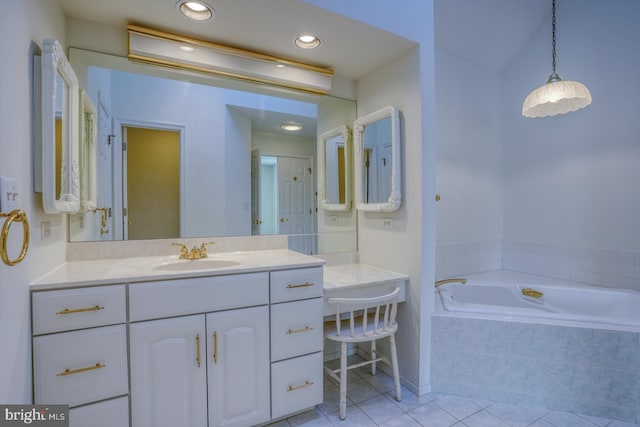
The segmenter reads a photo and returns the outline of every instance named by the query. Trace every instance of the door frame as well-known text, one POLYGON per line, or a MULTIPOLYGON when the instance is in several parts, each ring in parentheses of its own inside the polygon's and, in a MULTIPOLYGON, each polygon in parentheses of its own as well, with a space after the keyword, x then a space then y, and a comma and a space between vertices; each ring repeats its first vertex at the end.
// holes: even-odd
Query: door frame
POLYGON ((180 216, 180 237, 185 235, 185 225, 183 212, 185 211, 186 203, 185 184, 186 170, 186 135, 187 129, 186 125, 172 123, 125 118, 119 117, 114 119, 114 169, 113 173, 114 179, 114 193, 118 191, 119 197, 114 197, 114 235, 121 236, 123 240, 128 240, 124 238, 124 183, 125 168, 123 151, 122 146, 122 127, 130 127, 178 132, 179 136, 180 166, 180 216))

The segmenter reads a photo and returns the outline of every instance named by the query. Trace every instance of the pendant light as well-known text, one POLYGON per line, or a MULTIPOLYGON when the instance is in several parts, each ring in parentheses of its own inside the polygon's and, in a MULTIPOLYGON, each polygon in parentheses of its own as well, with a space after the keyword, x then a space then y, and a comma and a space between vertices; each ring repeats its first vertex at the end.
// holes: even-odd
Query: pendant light
POLYGON ((579 82, 562 80, 556 72, 556 0, 552 0, 552 73, 546 83, 534 90, 528 95, 523 104, 522 111, 522 116, 535 118, 568 113, 588 106, 592 100, 591 95, 587 87, 579 82))

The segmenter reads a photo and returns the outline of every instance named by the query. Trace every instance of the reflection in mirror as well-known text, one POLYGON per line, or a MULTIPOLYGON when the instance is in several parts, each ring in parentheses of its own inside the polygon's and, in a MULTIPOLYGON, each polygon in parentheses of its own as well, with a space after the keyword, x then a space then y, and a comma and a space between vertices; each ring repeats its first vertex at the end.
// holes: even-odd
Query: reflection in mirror
POLYGON ((36 165, 36 169, 43 175, 37 177, 36 190, 41 190, 43 194, 43 206, 46 213, 70 213, 79 211, 80 201, 78 150, 78 81, 57 40, 45 39, 43 43, 41 62, 42 148, 41 165, 36 165))
POLYGON ((320 208, 330 211, 345 211, 351 209, 351 154, 351 132, 347 126, 342 126, 321 134, 319 139, 318 156, 318 195, 320 208))
POLYGON ((96 208, 97 198, 96 175, 96 163, 97 155, 96 148, 97 126, 97 109, 85 91, 81 89, 80 94, 80 175, 81 211, 94 211, 96 208))
MULTIPOLYGON (((297 95, 286 97, 256 93, 255 88, 245 83, 252 91, 232 89, 215 85, 201 77, 178 71, 130 62, 123 58, 72 49, 70 55, 83 86, 98 108, 97 163, 98 213, 74 216, 70 221, 70 233, 72 241, 162 238, 164 234, 147 230, 142 234, 132 233, 142 223, 150 223, 174 210, 161 203, 157 193, 172 194, 178 226, 175 237, 205 237, 244 236, 269 233, 288 234, 290 248, 306 253, 318 253, 316 199, 316 142, 318 131, 335 125, 335 116, 325 122, 318 115, 319 109, 342 114, 341 121, 352 120, 356 102, 324 96, 297 95), (138 193, 148 197, 143 205, 148 211, 137 213, 142 197, 129 194, 141 167, 130 168, 139 142, 136 134, 138 129, 166 131, 177 135, 177 147, 170 157, 177 161, 177 171, 170 184, 162 184, 161 189, 137 189, 138 193), (285 133, 279 124, 290 121, 303 123, 303 130, 285 133), (270 192, 259 190, 268 187, 260 172, 270 169, 270 192), (266 207, 269 203, 272 210, 267 224, 266 207), (106 211, 106 223, 101 221, 106 211)), ((331 246, 339 251, 353 251, 356 238, 342 238, 351 245, 331 246)), ((341 233, 355 235, 355 225, 340 229, 341 233)), ((155 166, 155 171, 164 176, 168 168, 155 166)), ((152 145, 160 140, 153 136, 152 145)))
POLYGON ((354 122, 354 137, 356 156, 355 166, 356 186, 356 201, 358 210, 367 211, 390 212, 396 211, 399 207, 401 202, 400 161, 400 146, 399 113, 394 107, 386 107, 380 110, 358 119, 354 122))

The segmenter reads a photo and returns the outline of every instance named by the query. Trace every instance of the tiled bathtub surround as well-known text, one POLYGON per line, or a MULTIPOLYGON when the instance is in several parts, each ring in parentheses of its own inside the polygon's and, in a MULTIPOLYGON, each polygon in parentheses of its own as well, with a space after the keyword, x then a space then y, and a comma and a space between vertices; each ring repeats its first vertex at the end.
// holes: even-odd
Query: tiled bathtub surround
POLYGON ((632 422, 640 421, 640 342, 639 333, 471 318, 437 315, 432 316, 432 391, 571 412, 632 422))
POLYGON ((495 241, 474 241, 439 244, 436 251, 436 280, 455 276, 475 273, 502 269, 502 240, 495 241))
POLYGON ((640 290, 640 252, 561 246, 502 240, 495 241, 474 241, 438 244, 436 254, 436 278, 439 279, 501 269, 533 274, 607 287, 640 290))
POLYGON ((529 273, 600 286, 640 290, 640 252, 635 252, 614 250, 556 246, 523 242, 503 241, 502 248, 502 269, 529 273))

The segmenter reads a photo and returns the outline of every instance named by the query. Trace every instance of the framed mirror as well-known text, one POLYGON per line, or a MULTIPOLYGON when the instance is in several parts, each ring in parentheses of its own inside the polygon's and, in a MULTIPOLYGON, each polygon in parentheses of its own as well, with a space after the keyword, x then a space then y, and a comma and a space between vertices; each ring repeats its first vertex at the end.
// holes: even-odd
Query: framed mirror
POLYGON ((97 206, 97 177, 96 173, 97 151, 97 109, 85 90, 81 89, 79 101, 80 118, 79 123, 80 127, 79 132, 80 136, 79 141, 80 169, 80 211, 89 212, 94 211, 97 206))
MULTIPOLYGON (((320 207, 316 194, 318 182, 317 156, 319 135, 356 119, 356 101, 334 97, 296 93, 263 85, 257 85, 130 61, 126 58, 70 47, 69 57, 80 84, 97 108, 96 166, 97 212, 69 216, 69 239, 73 242, 105 240, 140 240, 169 238, 152 230, 139 228, 163 220, 170 220, 175 225, 172 237, 226 237, 277 233, 286 234, 290 248, 306 253, 348 252, 357 249, 357 233, 355 211, 337 213, 337 221, 332 221, 320 207), (178 162, 172 167, 152 168, 163 171, 163 178, 171 177, 171 187, 165 182, 159 192, 144 189, 144 195, 153 198, 141 206, 136 204, 144 198, 134 195, 137 183, 147 185, 148 181, 137 178, 135 174, 151 168, 151 155, 136 156, 145 146, 143 135, 153 131, 153 155, 164 153, 159 144, 175 153, 162 158, 178 162), (304 126, 299 131, 285 131, 281 124, 293 121, 304 126), (146 235, 134 234, 136 227, 146 235), (158 133, 171 140, 159 139, 158 133), (144 209, 153 209, 152 213, 144 213, 144 209)), ((152 174, 144 171, 143 178, 152 174)))
POLYGON ((80 210, 79 148, 78 144, 79 122, 79 85, 74 72, 57 40, 45 39, 43 42, 41 62, 41 92, 42 114, 41 120, 42 142, 41 188, 44 209, 46 213, 74 213, 80 210))
POLYGON ((358 210, 376 212, 393 212, 399 209, 401 202, 401 170, 400 127, 398 110, 390 106, 357 119, 354 124, 355 178, 356 206, 358 210))
POLYGON ((318 199, 320 208, 329 211, 348 211, 351 207, 352 202, 351 197, 351 130, 344 125, 321 134, 318 143, 318 199))

